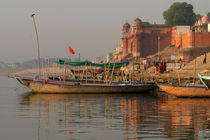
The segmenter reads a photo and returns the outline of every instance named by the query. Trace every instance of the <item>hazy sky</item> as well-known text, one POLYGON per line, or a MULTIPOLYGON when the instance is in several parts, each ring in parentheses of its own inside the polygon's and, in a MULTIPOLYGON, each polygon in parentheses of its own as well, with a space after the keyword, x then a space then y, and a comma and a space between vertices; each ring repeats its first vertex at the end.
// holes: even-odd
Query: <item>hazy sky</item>
POLYGON ((86 58, 91 59, 98 56, 105 56, 106 53, 110 52, 117 47, 120 42, 122 26, 127 20, 131 25, 133 21, 137 16, 144 21, 148 21, 152 23, 164 23, 162 12, 169 8, 172 3, 177 2, 182 2, 184 1, 193 5, 195 13, 205 14, 210 12, 210 0, 82 0, 6 0, 0 0, 0 61, 11 62, 19 62, 32 59, 37 58, 37 52, 34 28, 33 22, 31 16, 32 12, 36 14, 35 17, 38 29, 39 35, 41 55, 42 58, 49 58, 54 57, 56 58, 69 56, 68 45, 72 46, 76 53, 76 57, 80 51, 81 58, 85 59, 86 58))

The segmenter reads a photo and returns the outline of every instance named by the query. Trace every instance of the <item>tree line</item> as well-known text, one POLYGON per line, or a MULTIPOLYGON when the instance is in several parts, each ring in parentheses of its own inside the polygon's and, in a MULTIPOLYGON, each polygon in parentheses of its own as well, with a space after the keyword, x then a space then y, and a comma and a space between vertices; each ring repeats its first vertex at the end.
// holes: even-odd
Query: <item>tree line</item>
MULTIPOLYGON (((196 14, 193 9, 193 5, 189 4, 185 2, 174 2, 167 10, 163 12, 163 15, 165 22, 166 25, 173 25, 171 26, 180 25, 194 25, 197 20, 201 19, 202 15, 200 14, 196 14)), ((210 12, 208 12, 207 15, 208 16, 210 17, 210 12)))

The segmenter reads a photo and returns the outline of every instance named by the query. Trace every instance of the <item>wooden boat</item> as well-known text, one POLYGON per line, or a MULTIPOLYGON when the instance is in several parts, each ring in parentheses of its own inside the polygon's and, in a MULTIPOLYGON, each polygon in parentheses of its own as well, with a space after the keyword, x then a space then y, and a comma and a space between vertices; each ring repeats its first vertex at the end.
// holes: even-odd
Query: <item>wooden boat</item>
POLYGON ((198 74, 198 76, 201 82, 209 89, 210 89, 210 76, 209 76, 198 74))
POLYGON ((36 79, 24 77, 15 77, 19 82, 25 86, 26 86, 32 90, 32 91, 42 93, 129 93, 133 92, 134 93, 141 92, 154 89, 156 88, 156 85, 151 83, 146 83, 134 84, 124 83, 104 84, 99 83, 97 84, 81 82, 63 81, 52 80, 40 79, 36 78, 36 79))
POLYGON ((198 84, 195 85, 191 84, 193 85, 175 85, 169 84, 157 83, 156 81, 156 85, 162 90, 168 93, 169 94, 179 97, 210 97, 210 90, 207 89, 206 86, 198 84))

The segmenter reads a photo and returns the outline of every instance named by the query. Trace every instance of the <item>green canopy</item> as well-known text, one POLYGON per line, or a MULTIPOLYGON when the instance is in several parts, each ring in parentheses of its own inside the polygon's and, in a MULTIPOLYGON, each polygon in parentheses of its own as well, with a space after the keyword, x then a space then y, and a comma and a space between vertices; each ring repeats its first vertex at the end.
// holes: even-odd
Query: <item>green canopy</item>
POLYGON ((78 66, 91 66, 105 68, 105 67, 108 68, 114 68, 112 67, 116 68, 120 68, 124 66, 126 66, 130 63, 128 62, 114 63, 102 63, 104 64, 93 63, 89 61, 74 62, 65 61, 63 60, 59 60, 57 63, 62 65, 67 64, 65 65, 78 66))

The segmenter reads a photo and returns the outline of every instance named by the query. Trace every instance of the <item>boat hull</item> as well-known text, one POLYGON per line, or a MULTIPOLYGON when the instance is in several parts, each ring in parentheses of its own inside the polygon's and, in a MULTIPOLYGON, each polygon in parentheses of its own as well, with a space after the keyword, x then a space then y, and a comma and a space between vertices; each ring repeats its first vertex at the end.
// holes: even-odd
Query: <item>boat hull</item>
POLYGON ((168 84, 156 83, 157 86, 162 90, 169 94, 179 97, 210 97, 210 90, 209 90, 204 86, 194 86, 178 85, 172 85, 168 84))
POLYGON ((206 76, 199 74, 198 75, 199 77, 201 82, 209 89, 210 89, 210 76, 206 76))
POLYGON ((22 84, 26 86, 32 90, 32 91, 42 93, 129 93, 133 92, 134 93, 141 92, 154 89, 156 88, 156 85, 152 84, 147 84, 129 85, 118 85, 100 84, 87 84, 76 82, 55 81, 47 81, 41 80, 37 81, 28 79, 23 79, 17 78, 18 81, 22 84))

